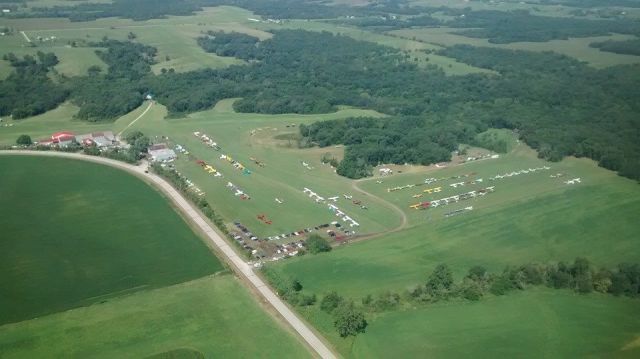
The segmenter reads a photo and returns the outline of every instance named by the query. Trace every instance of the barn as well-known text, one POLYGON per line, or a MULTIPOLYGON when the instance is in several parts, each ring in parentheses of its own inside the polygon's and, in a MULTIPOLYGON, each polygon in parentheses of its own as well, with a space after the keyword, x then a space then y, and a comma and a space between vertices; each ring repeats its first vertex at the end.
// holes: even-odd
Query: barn
POLYGON ((64 142, 69 140, 71 139, 75 139, 75 134, 71 132, 67 131, 60 131, 62 132, 58 132, 54 133, 51 137, 51 140, 56 143, 60 142, 64 142))

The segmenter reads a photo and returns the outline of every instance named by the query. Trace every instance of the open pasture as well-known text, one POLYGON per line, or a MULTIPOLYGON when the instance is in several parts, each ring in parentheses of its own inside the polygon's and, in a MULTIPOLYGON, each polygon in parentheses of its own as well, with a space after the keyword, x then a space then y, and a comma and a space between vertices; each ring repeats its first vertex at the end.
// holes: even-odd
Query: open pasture
POLYGON ((119 170, 97 164, 65 159, 2 155, 0 159, 3 174, 0 179, 0 226, 2 233, 0 244, 0 293, 0 324, 15 322, 107 300, 118 295, 182 282, 220 271, 224 268, 204 243, 172 208, 168 200, 139 179, 119 170))
POLYGON ((458 44, 464 44, 481 47, 491 47, 515 50, 536 51, 552 51, 575 58, 579 60, 588 62, 592 67, 601 68, 618 65, 640 63, 640 56, 629 55, 600 51, 599 49, 590 47, 589 43, 610 40, 626 40, 634 38, 633 36, 617 34, 609 36, 603 36, 579 38, 572 38, 568 40, 553 40, 545 42, 519 42, 507 44, 498 44, 490 43, 487 39, 466 37, 455 33, 462 29, 448 28, 413 28, 390 31, 390 33, 408 39, 414 39, 441 46, 452 46, 458 44))
MULTIPOLYGON (((242 32, 265 39, 271 35, 245 26, 252 13, 242 9, 231 7, 216 7, 206 9, 191 16, 172 16, 165 19, 154 19, 146 21, 134 21, 126 19, 107 18, 89 22, 71 22, 65 19, 0 19, 0 26, 8 26, 17 30, 13 35, 0 38, 1 55, 8 52, 13 52, 20 55, 27 54, 34 54, 38 51, 52 51, 58 55, 60 62, 56 67, 60 72, 69 75, 83 75, 90 65, 106 66, 95 54, 96 47, 83 47, 92 42, 99 42, 104 37, 121 40, 126 40, 130 33, 136 34, 136 41, 158 48, 157 63, 151 68, 158 74, 162 68, 172 68, 179 72, 205 68, 219 68, 243 62, 234 58, 217 56, 206 52, 197 45, 196 38, 210 30, 220 30, 242 32), (19 31, 24 31, 36 47, 26 47, 27 41, 19 31), (38 37, 45 39, 54 36, 56 40, 38 41, 38 37), (69 46, 74 41, 79 47, 69 46)), ((8 74, 10 67, 6 61, 0 61, 0 76, 8 74)))
POLYGON ((297 149, 295 142, 289 148, 289 140, 276 140, 277 135, 297 133, 299 124, 322 120, 355 116, 381 116, 375 112, 352 109, 344 109, 334 113, 319 115, 266 115, 233 113, 231 107, 233 99, 220 102, 214 109, 190 115, 185 118, 169 120, 154 116, 136 122, 132 129, 138 129, 151 136, 168 136, 171 144, 184 146, 190 155, 180 155, 175 167, 206 193, 206 197, 229 222, 238 221, 263 238, 332 222, 338 219, 327 205, 333 203, 359 223, 359 227, 346 227, 361 234, 378 232, 399 226, 401 219, 386 203, 355 194, 350 181, 336 175, 330 166, 322 164, 320 160, 324 152, 332 152, 339 156, 340 149, 297 149), (209 147, 192 133, 197 131, 206 134, 220 146, 219 152, 209 147), (326 203, 318 203, 302 192, 306 186, 327 199, 326 203), (222 178, 207 173, 195 160, 202 160, 223 174, 222 178), (244 165, 251 173, 236 169, 227 161, 219 157, 228 155, 244 165), (241 189, 250 199, 243 199, 227 186, 228 182, 241 189), (355 198, 368 207, 364 209, 352 203, 355 198), (257 217, 263 214, 273 223, 267 224, 257 217), (263 163, 264 167, 258 166, 251 157, 263 163), (335 196, 339 197, 334 203, 327 198, 335 196), (353 199, 344 199, 343 194, 352 195, 353 199), (278 204, 276 197, 283 202, 278 204))
MULTIPOLYGON (((276 269, 299 279, 308 290, 319 292, 335 290, 342 294, 356 298, 389 290, 403 290, 424 281, 427 274, 439 263, 447 263, 458 276, 474 265, 482 265, 491 270, 499 271, 506 265, 517 265, 530 262, 569 261, 578 256, 587 257, 597 265, 612 266, 625 261, 633 262, 640 259, 640 248, 636 239, 640 228, 635 218, 640 209, 640 199, 637 183, 617 176, 613 173, 597 167, 592 161, 581 159, 566 159, 559 163, 547 163, 537 159, 532 151, 522 146, 499 159, 491 159, 421 174, 412 173, 383 178, 382 185, 375 178, 360 182, 360 187, 401 208, 407 215, 410 228, 381 237, 341 247, 328 254, 308 258, 294 259, 275 265, 276 269), (414 191, 387 192, 386 187, 421 182, 426 178, 458 175, 476 171, 476 178, 483 177, 483 186, 495 186, 495 193, 433 209, 417 210, 409 208, 414 191), (490 181, 489 177, 543 164, 551 169, 490 181), (445 213, 470 206, 474 209, 452 217, 445 217, 445 213), (563 183, 579 176, 582 182, 571 185, 563 183), (565 173, 562 178, 550 178, 557 173, 565 173)), ((451 180, 443 183, 442 198, 458 192, 449 186, 451 180)), ((441 186, 436 182, 429 186, 441 186)))
POLYGON ((637 344, 640 324, 632 313, 637 313, 639 306, 638 300, 597 295, 582 296, 564 291, 536 289, 500 297, 486 298, 476 303, 451 303, 435 304, 419 309, 385 313, 373 319, 366 333, 356 338, 351 347, 344 353, 346 357, 387 357, 391 356, 405 358, 428 356, 434 358, 476 357, 483 358, 508 357, 529 358, 552 357, 604 357, 633 358, 640 355, 640 348, 637 344))
MULTIPOLYGON (((578 256, 587 257, 597 266, 611 267, 623 262, 636 262, 640 259, 637 235, 640 228, 635 217, 640 211, 640 198, 637 184, 598 167, 590 160, 569 158, 557 164, 538 160, 533 151, 519 144, 514 151, 497 159, 488 159, 440 169, 374 178, 358 182, 361 188, 401 208, 408 217, 409 227, 386 235, 336 248, 330 253, 293 259, 271 265, 273 269, 301 282, 306 291, 323 294, 334 291, 357 302, 369 294, 376 295, 389 291, 399 293, 426 282, 429 274, 438 263, 446 263, 460 279, 473 265, 480 265, 492 272, 499 272, 506 266, 537 262, 571 261, 578 256), (407 206, 416 187, 395 192, 387 192, 387 186, 400 186, 430 178, 448 177, 477 172, 472 178, 486 178, 535 166, 546 166, 551 169, 513 175, 486 183, 496 188, 494 193, 434 209, 414 210, 407 206), (448 218, 443 214, 472 205, 473 210, 448 218), (564 183, 579 176, 582 182, 564 183)), ((493 357, 499 355, 533 357, 601 356, 634 357, 638 355, 638 323, 633 318, 639 307, 637 300, 592 294, 587 296, 562 291, 539 288, 501 297, 490 296, 476 303, 456 301, 413 308, 409 305, 381 314, 369 314, 367 332, 355 338, 343 339, 337 336, 330 316, 315 307, 300 310, 346 357, 395 356, 466 357, 470 356, 493 357)), ((456 180, 443 181, 442 197, 449 196, 455 190, 448 185, 456 180)), ((436 182, 426 187, 441 186, 436 182)))
POLYGON ((109 358, 135 357, 140 358, 154 357, 169 358, 169 354, 185 353, 197 355, 204 358, 221 357, 303 358, 310 357, 304 346, 300 343, 269 316, 232 275, 215 275, 159 289, 141 291, 89 306, 18 323, 0 326, 0 346, 3 358, 72 357, 109 358))

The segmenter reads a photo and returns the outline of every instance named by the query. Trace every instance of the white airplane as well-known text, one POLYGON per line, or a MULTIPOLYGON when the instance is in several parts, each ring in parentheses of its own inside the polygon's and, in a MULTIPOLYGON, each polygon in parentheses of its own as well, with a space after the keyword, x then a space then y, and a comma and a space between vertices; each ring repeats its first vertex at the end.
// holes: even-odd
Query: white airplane
POLYGON ((334 202, 338 202, 337 201, 339 198, 339 196, 335 196, 333 197, 329 197, 328 199, 334 202))

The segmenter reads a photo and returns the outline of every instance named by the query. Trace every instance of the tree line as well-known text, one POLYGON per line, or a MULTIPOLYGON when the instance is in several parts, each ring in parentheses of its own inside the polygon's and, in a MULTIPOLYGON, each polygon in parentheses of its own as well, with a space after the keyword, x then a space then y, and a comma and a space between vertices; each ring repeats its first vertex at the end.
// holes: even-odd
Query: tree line
POLYGON ((466 134, 451 124, 443 121, 431 121, 418 117, 399 117, 395 118, 353 118, 316 122, 310 125, 300 124, 300 134, 311 144, 316 144, 321 147, 343 144, 347 146, 344 158, 337 166, 337 174, 351 178, 360 178, 372 175, 372 166, 388 163, 400 164, 411 163, 426 165, 450 160, 452 151, 456 150, 458 142, 469 142, 469 138, 464 138, 466 134))
POLYGON ((597 48, 603 51, 621 54, 640 56, 640 39, 631 39, 633 40, 615 41, 611 40, 607 40, 602 42, 594 42, 589 44, 590 47, 597 48))
POLYGON ((491 43, 507 43, 523 41, 529 41, 542 42, 557 39, 567 39, 571 37, 584 37, 606 35, 613 33, 632 34, 640 34, 640 22, 625 19, 611 20, 601 20, 566 17, 537 16, 523 10, 517 10, 509 12, 488 10, 480 11, 467 11, 450 21, 446 22, 446 26, 457 28, 469 28, 458 33, 465 36, 483 38, 488 38, 491 43))
POLYGON ((375 295, 367 294, 358 301, 344 297, 333 291, 325 294, 318 300, 317 295, 305 291, 302 283, 296 279, 280 273, 267 266, 263 267, 262 271, 281 297, 296 306, 317 306, 319 310, 332 315, 335 328, 342 337, 354 336, 365 331, 368 324, 365 316, 376 313, 439 302, 456 300, 477 301, 489 295, 500 296, 516 291, 522 291, 532 287, 545 286, 552 289, 571 290, 579 294, 598 293, 635 298, 640 298, 640 264, 623 263, 612 269, 595 267, 587 258, 578 257, 571 263, 562 262, 545 264, 531 263, 518 266, 507 266, 499 273, 492 273, 482 266, 472 266, 460 281, 456 281, 450 267, 445 264, 438 264, 422 283, 400 293, 388 291, 375 295))
POLYGON ((8 77, 0 82, 0 116, 6 116, 10 115, 15 119, 20 119, 41 114, 56 107, 68 97, 67 89, 51 79, 49 74, 55 71, 54 66, 59 62, 54 53, 45 53, 38 51, 36 56, 26 55, 21 58, 12 53, 4 54, 3 60, 8 61, 14 70, 8 77))

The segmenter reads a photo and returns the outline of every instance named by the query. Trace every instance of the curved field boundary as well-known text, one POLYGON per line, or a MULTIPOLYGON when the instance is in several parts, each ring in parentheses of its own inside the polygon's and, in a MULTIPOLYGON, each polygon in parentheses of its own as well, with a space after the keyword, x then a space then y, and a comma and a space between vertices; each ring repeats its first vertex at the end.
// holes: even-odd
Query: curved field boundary
POLYGON ((253 272, 253 268, 243 260, 207 222, 199 212, 194 209, 191 205, 181 194, 162 178, 152 173, 145 173, 146 166, 136 166, 110 159, 85 155, 76 153, 20 150, 0 150, 0 155, 18 155, 59 157, 82 160, 107 165, 121 169, 133 174, 153 185, 168 197, 192 223, 196 225, 217 248, 227 262, 231 264, 235 271, 250 283, 272 307, 276 309, 280 314, 318 355, 322 358, 336 358, 332 351, 324 344, 323 340, 310 329, 274 292, 262 279, 253 272))

